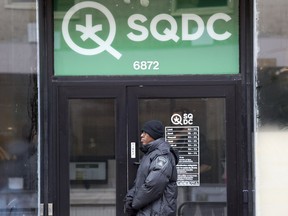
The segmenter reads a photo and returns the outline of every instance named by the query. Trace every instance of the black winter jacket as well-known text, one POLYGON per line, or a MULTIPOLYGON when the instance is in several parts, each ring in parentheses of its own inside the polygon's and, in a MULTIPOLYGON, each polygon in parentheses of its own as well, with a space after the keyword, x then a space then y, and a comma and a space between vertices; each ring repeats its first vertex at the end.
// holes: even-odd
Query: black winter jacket
POLYGON ((141 161, 133 187, 128 192, 125 199, 126 205, 130 204, 135 211, 135 215, 140 216, 175 216, 177 208, 177 175, 176 165, 178 162, 178 155, 169 144, 170 143, 165 142, 163 138, 161 138, 141 147, 141 150, 145 153, 141 161))

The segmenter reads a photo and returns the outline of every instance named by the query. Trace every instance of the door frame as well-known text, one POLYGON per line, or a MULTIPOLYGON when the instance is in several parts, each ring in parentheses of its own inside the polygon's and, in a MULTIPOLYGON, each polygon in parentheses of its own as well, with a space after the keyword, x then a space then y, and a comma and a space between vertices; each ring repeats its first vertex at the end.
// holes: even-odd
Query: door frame
POLYGON ((92 86, 82 85, 76 87, 72 85, 70 86, 55 86, 54 91, 55 100, 54 113, 54 122, 53 127, 54 141, 50 151, 51 156, 49 158, 51 162, 49 166, 50 170, 50 180, 53 190, 53 210, 55 215, 67 216, 70 215, 70 192, 69 188, 70 184, 69 179, 69 163, 70 159, 69 154, 69 146, 62 144, 69 141, 69 122, 68 103, 69 99, 87 99, 108 98, 115 99, 116 110, 116 119, 115 148, 116 174, 116 212, 123 212, 123 207, 122 202, 127 190, 126 186, 127 166, 126 159, 127 152, 125 147, 120 146, 120 143, 125 145, 126 141, 126 137, 121 134, 125 134, 126 117, 125 108, 125 97, 123 87, 118 86, 92 86), (121 172, 117 172, 117 170, 121 170, 121 172))
MULTIPOLYGON (((239 158, 241 158, 240 152, 240 144, 241 142, 239 134, 237 130, 239 122, 237 111, 238 104, 237 97, 237 85, 231 85, 217 85, 175 86, 162 86, 160 87, 155 85, 145 86, 138 86, 128 87, 127 96, 129 98, 128 105, 128 113, 134 117, 128 119, 128 138, 128 143, 135 141, 140 144, 139 138, 140 128, 138 128, 138 124, 134 125, 132 121, 138 122, 138 113, 136 108, 137 106, 138 99, 153 98, 208 98, 225 98, 226 110, 226 157, 227 179, 232 179, 227 181, 227 215, 242 215, 242 171, 239 164, 240 163, 239 158), (134 126, 130 127, 129 128, 129 124, 134 126)), ((128 160, 128 166, 132 167, 139 159, 139 155, 134 159, 128 160)), ((129 176, 128 185, 131 186, 136 173, 136 172, 129 176)))
POLYGON ((204 97, 210 98, 217 97, 222 97, 226 98, 226 109, 228 120, 226 127, 227 131, 227 142, 236 143, 230 146, 228 151, 233 153, 227 155, 227 172, 233 181, 227 181, 227 201, 228 215, 243 215, 243 205, 242 192, 243 188, 242 181, 243 177, 241 159, 241 144, 240 135, 242 130, 236 130, 240 124, 239 101, 237 97, 239 90, 239 81, 222 84, 216 85, 207 84, 205 85, 158 85, 154 84, 140 85, 129 85, 121 83, 114 85, 89 82, 73 83, 56 83, 53 86, 53 97, 52 128, 53 140, 49 153, 49 173, 51 198, 54 204, 54 214, 63 216, 68 215, 70 210, 69 199, 69 184, 56 178, 61 175, 67 178, 70 174, 66 168, 69 163, 69 157, 68 148, 60 144, 68 140, 68 127, 63 123, 68 122, 68 113, 65 114, 65 106, 68 110, 68 99, 110 98, 114 98, 119 109, 116 108, 117 115, 116 116, 116 141, 122 146, 115 147, 116 164, 116 170, 122 170, 116 174, 118 179, 122 179, 115 183, 122 186, 116 188, 116 202, 118 203, 116 209, 117 215, 123 215, 123 200, 127 190, 131 185, 136 174, 135 163, 138 159, 138 155, 135 159, 131 159, 129 154, 130 142, 134 140, 139 141, 139 135, 137 105, 138 98, 166 98, 175 97, 179 98, 204 97), (126 176, 123 179, 123 167, 126 167, 125 172, 126 176), (132 127, 128 127, 126 132, 126 125, 133 125, 132 127), (129 166, 134 168, 128 172, 129 166), (122 136, 127 133, 129 136, 122 136), (128 119, 128 114, 129 112, 130 118, 128 119), (123 147, 123 142, 126 147, 123 147))

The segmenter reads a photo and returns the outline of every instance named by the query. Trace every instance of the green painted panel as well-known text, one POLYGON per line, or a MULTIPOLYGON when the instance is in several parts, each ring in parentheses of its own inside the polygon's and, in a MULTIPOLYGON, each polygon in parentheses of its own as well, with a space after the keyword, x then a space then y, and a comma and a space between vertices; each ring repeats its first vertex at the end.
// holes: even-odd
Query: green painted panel
POLYGON ((201 5, 204 0, 197 0, 199 6, 186 0, 168 0, 155 1, 143 0, 106 0, 88 1, 54 0, 54 64, 55 75, 60 76, 113 75, 172 75, 195 74, 239 74, 239 38, 238 10, 237 3, 224 0, 219 0, 218 5, 213 1, 201 5))

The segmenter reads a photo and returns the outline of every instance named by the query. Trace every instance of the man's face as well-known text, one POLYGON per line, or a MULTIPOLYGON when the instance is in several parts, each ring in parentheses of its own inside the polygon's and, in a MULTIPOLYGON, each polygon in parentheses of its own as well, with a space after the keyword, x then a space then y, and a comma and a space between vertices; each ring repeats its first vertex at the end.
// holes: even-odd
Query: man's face
POLYGON ((145 145, 155 140, 147 133, 143 131, 143 133, 142 131, 140 138, 141 136, 141 141, 143 145, 145 145))

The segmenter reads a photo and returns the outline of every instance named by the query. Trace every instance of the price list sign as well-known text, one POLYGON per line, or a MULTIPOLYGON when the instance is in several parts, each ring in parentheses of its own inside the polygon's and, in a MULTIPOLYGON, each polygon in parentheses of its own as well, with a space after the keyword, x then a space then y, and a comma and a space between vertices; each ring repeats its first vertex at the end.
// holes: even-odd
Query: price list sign
POLYGON ((165 139, 174 149, 178 151, 179 155, 179 162, 177 166, 178 177, 177 186, 200 186, 200 150, 199 134, 200 136, 199 130, 199 126, 166 126, 165 129, 165 139))

